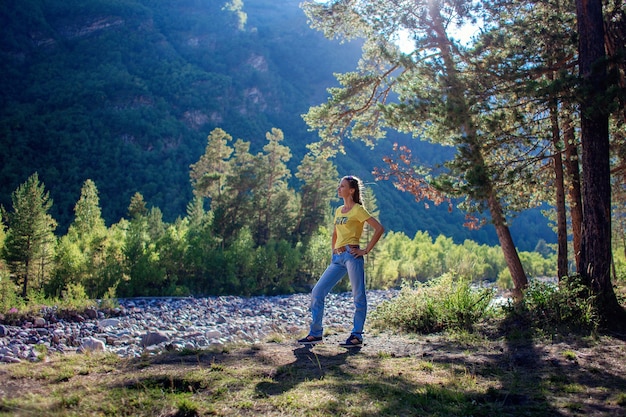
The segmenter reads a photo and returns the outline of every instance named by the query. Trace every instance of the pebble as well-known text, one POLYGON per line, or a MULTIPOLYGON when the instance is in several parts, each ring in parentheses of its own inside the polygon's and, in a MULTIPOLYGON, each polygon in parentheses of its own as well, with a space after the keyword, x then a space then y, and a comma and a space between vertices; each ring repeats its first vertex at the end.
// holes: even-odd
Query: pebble
MULTIPOLYGON (((165 350, 200 349, 232 343, 259 343, 272 334, 286 334, 294 337, 308 330, 310 319, 309 306, 310 294, 294 294, 290 295, 254 297, 225 296, 201 298, 142 298, 118 300, 119 306, 107 317, 104 312, 91 309, 84 314, 68 320, 58 317, 54 309, 46 308, 41 315, 18 326, 0 325, 0 363, 18 363, 22 361, 37 361, 53 353, 86 353, 96 351, 106 351, 124 358, 130 358, 161 352, 165 350)), ((348 292, 328 295, 325 308, 324 326, 344 328, 349 332, 352 322, 353 311, 352 294, 348 292)), ((397 289, 368 291, 368 307, 371 311, 382 302, 391 298, 397 294, 397 289)))

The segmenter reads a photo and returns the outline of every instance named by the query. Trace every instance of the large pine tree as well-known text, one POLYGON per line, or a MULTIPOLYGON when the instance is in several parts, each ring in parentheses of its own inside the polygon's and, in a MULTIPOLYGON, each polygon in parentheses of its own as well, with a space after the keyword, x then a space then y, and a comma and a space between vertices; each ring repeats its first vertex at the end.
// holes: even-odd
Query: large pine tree
MULTIPOLYGON (((416 137, 456 148, 456 156, 446 163, 446 169, 428 172, 429 178, 440 177, 430 182, 449 196, 465 199, 469 208, 488 211, 494 226, 518 296, 528 283, 509 228, 506 196, 510 195, 511 187, 500 181, 506 163, 494 164, 490 157, 494 145, 500 138, 500 131, 490 126, 480 112, 480 103, 493 97, 485 96, 484 87, 466 74, 466 50, 451 33, 450 23, 476 17, 471 1, 418 1, 409 2, 389 0, 385 1, 332 1, 324 3, 306 2, 304 8, 314 27, 324 32, 326 36, 347 39, 361 37, 365 39, 362 59, 356 71, 338 76, 343 88, 330 89, 332 96, 327 103, 311 109, 304 118, 308 124, 319 131, 323 143, 319 148, 331 151, 344 149, 341 141, 344 135, 370 142, 385 136, 386 128, 409 133, 416 137), (412 43, 409 52, 401 53, 393 42, 406 33, 412 43)), ((412 190, 416 179, 408 177, 394 169, 402 166, 392 161, 391 168, 384 177, 396 177, 399 188, 412 190)))
POLYGON ((37 172, 29 177, 25 183, 21 185, 12 193, 12 211, 3 210, 3 216, 8 225, 8 229, 2 254, 16 282, 22 289, 22 296, 26 297, 30 289, 41 290, 49 278, 49 272, 54 254, 55 237, 54 233, 57 223, 48 212, 52 205, 52 201, 38 177, 37 172))
POLYGON ((587 284, 597 298, 596 303, 602 318, 609 325, 614 324, 625 326, 626 314, 617 301, 612 285, 610 273, 612 252, 611 247, 611 200, 609 148, 609 116, 606 105, 608 86, 602 5, 601 0, 576 0, 577 9, 579 40, 579 70, 582 84, 580 99, 582 151, 583 187, 583 228, 581 250, 581 272, 587 284))

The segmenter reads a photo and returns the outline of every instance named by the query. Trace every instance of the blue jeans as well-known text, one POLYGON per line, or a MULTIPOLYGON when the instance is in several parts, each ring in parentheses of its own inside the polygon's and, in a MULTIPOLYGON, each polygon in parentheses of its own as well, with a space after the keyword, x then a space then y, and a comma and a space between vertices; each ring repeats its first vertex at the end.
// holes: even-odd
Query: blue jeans
POLYGON ((323 324, 324 306, 325 298, 335 285, 344 277, 347 271, 350 280, 354 302, 355 309, 352 333, 360 337, 363 332, 367 311, 367 303, 365 287, 364 257, 355 257, 348 250, 340 254, 333 254, 331 263, 322 275, 314 287, 311 294, 311 307, 312 320, 309 334, 320 338, 323 334, 323 324))

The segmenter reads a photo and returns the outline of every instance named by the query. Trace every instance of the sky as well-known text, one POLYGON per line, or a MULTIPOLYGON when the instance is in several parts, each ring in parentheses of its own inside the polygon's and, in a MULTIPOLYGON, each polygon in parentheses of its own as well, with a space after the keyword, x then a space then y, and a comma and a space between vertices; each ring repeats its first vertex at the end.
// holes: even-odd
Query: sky
MULTIPOLYGON (((454 38, 460 40, 462 44, 467 44, 471 39, 471 37, 477 33, 479 29, 478 25, 466 24, 462 26, 456 26, 451 30, 450 35, 454 38)), ((413 51, 411 40, 409 38, 409 31, 404 31, 399 34, 399 39, 398 44, 402 52, 408 53, 413 51)))

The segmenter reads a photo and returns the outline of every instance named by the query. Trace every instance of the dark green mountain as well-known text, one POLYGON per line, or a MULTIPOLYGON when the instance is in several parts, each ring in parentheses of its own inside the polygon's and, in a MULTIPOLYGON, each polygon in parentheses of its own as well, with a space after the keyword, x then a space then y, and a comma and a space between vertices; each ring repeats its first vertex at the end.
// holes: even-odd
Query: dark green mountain
MULTIPOLYGON (((219 0, 4 0, 0 5, 0 179, 0 205, 10 206, 10 193, 36 171, 54 200, 52 215, 59 221, 62 234, 71 220, 83 181, 93 179, 99 189, 103 215, 109 224, 125 216, 132 194, 140 191, 151 206, 160 207, 167 222, 185 214, 186 205, 192 198, 188 169, 204 151, 207 135, 217 127, 252 144, 252 151, 258 151, 265 142, 265 133, 273 127, 281 128, 294 156, 291 167, 294 171, 306 150, 305 145, 317 139, 300 118, 310 107, 326 100, 326 88, 337 83, 332 74, 353 69, 360 55, 360 45, 331 42, 309 28, 296 0, 246 0, 242 2, 219 0)), ((474 233, 462 228, 463 214, 442 208, 425 209, 388 183, 374 184, 381 219, 388 230, 403 231, 411 236, 418 230, 427 230, 433 237, 443 233, 459 242, 467 238, 483 243, 497 244, 492 227, 474 233)), ((407 140, 393 135, 389 142, 372 151, 356 143, 349 146, 351 153, 336 160, 340 172, 357 174, 372 182, 372 167, 382 164, 381 156, 388 152, 392 140, 407 140)), ((514 222, 513 234, 520 249, 532 250, 539 239, 555 241, 545 219, 535 212, 514 222)), ((427 144, 411 142, 424 158, 436 158, 439 150, 427 144)))

